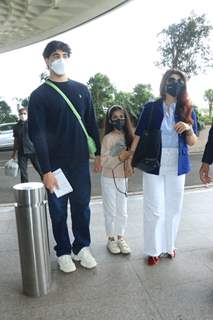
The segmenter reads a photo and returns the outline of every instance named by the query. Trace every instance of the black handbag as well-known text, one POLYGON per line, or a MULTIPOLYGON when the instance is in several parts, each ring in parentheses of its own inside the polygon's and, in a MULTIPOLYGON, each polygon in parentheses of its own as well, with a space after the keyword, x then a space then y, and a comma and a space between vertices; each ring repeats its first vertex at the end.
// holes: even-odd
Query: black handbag
POLYGON ((133 156, 132 162, 132 166, 141 170, 148 173, 152 173, 154 171, 159 169, 160 165, 159 158, 160 160, 161 146, 161 130, 159 129, 150 129, 150 124, 151 122, 154 105, 154 103, 151 107, 150 115, 147 127, 144 131, 140 139, 133 156))

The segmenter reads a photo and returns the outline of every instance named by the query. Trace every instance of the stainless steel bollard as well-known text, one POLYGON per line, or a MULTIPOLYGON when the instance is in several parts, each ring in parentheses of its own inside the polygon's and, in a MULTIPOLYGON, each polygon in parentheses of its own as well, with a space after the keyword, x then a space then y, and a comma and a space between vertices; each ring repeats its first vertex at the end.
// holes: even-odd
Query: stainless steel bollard
POLYGON ((22 183, 18 184, 13 187, 16 202, 15 207, 18 238, 23 286, 23 293, 27 295, 36 297, 45 295, 49 292, 51 284, 51 271, 50 254, 47 219, 47 202, 45 199, 45 189, 43 184, 39 182, 32 182, 28 183, 22 183))

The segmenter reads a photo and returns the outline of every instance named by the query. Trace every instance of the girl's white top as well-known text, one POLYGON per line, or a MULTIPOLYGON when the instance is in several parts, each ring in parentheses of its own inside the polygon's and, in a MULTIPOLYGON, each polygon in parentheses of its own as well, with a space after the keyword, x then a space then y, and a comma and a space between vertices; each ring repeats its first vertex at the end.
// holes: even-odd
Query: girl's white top
POLYGON ((123 132, 119 132, 113 131, 104 136, 102 143, 101 149, 101 153, 102 175, 108 177, 113 177, 112 173, 112 169, 114 169, 114 174, 116 178, 124 178, 124 163, 120 161, 119 161, 118 157, 121 151, 126 148, 125 142, 125 138, 123 132))

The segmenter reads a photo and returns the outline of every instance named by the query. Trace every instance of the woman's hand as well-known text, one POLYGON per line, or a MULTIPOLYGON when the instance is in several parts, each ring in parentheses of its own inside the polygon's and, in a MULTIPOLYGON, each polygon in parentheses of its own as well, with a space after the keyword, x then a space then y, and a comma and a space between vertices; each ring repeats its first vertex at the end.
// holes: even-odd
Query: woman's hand
POLYGON ((186 131, 190 132, 190 130, 193 134, 193 131, 192 126, 184 122, 180 121, 181 122, 177 122, 175 126, 175 128, 178 134, 181 134, 186 131))
POLYGON ((178 134, 183 134, 181 133, 185 132, 186 138, 186 142, 189 146, 193 146, 197 141, 197 137, 193 130, 192 126, 184 122, 180 121, 181 122, 176 123, 175 128, 178 134))
POLYGON ((57 180, 52 172, 51 171, 46 173, 43 176, 43 182, 45 186, 50 192, 51 193, 53 193, 55 189, 58 189, 59 188, 57 180))

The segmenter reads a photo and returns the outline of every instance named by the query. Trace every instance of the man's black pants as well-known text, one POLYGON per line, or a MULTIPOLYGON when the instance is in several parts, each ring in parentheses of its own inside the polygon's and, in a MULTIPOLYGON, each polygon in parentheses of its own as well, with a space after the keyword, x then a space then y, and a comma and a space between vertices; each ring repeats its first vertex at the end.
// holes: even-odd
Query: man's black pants
POLYGON ((50 215, 52 222, 53 234, 57 245, 54 248, 58 257, 64 255, 70 255, 71 251, 77 255, 82 248, 90 246, 90 232, 89 228, 90 220, 90 210, 89 206, 91 189, 89 166, 89 162, 85 163, 75 167, 71 167, 61 168, 63 172, 73 188, 73 192, 70 193, 59 198, 56 197, 55 193, 50 193, 48 190, 48 198, 50 215), (67 217, 68 215, 67 210, 68 200, 70 204, 73 237, 74 237, 72 244, 71 245, 67 223, 67 217))
POLYGON ((20 173, 21 179, 21 183, 28 182, 28 177, 27 166, 28 160, 29 158, 34 168, 40 176, 41 178, 42 176, 40 167, 36 154, 22 154, 18 153, 18 162, 20 173))

